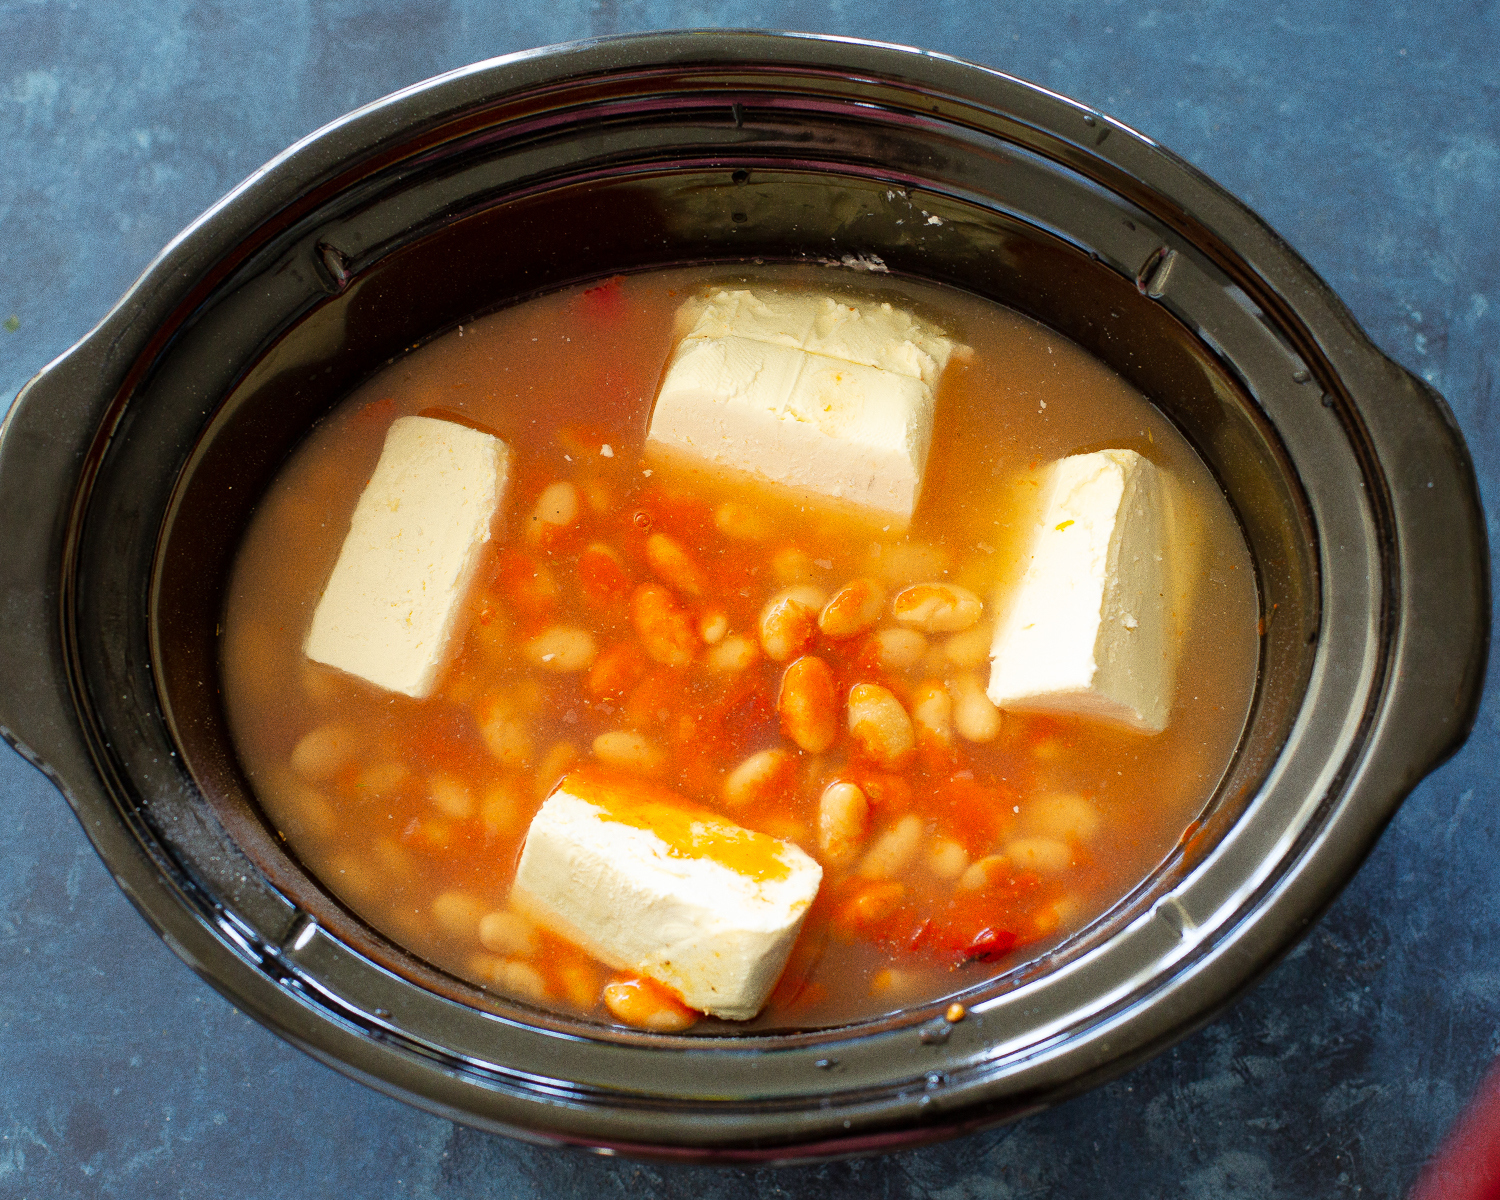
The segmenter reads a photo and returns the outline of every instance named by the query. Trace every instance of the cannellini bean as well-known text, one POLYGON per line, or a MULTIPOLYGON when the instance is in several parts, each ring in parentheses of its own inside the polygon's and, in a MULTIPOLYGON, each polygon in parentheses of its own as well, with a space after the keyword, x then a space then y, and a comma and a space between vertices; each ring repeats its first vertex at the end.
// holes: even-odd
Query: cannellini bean
POLYGON ((579 758, 578 748, 571 741, 559 741, 552 744, 540 760, 535 773, 535 788, 538 796, 543 799, 550 793, 560 779, 579 758))
POLYGON ((876 656, 880 666, 887 671, 905 671, 917 665, 927 653, 928 645, 926 638, 920 632, 902 628, 880 630, 874 634, 876 656))
POLYGON ((753 664, 759 657, 759 649, 756 643, 748 638, 737 635, 729 635, 717 644, 710 647, 705 656, 705 664, 709 670, 718 673, 736 673, 744 670, 753 664))
POLYGON ((727 501, 716 507, 714 514, 714 522, 717 529, 726 536, 737 540, 764 541, 774 534, 774 526, 770 519, 749 505, 732 501, 727 501))
POLYGON ((810 753, 821 753, 833 745, 838 733, 839 701, 833 671, 823 659, 806 654, 792 662, 784 672, 778 699, 778 707, 782 728, 788 737, 802 749, 810 753))
POLYGON ((1065 843, 1052 838, 1031 837, 1012 840, 1004 848, 1006 856, 1018 868, 1031 870, 1043 873, 1055 873, 1065 869, 1072 864, 1072 852, 1065 843))
POLYGON ((735 809, 759 801, 790 782, 795 769, 795 762, 791 754, 782 749, 772 748, 753 753, 741 761, 725 778, 723 789, 724 801, 735 809))
POLYGON ((262 785, 267 799, 275 803, 279 827, 293 832, 320 839, 330 837, 338 832, 342 824, 338 811, 321 791, 302 782, 289 772, 278 771, 274 778, 268 780, 262 785))
POLYGON ((661 1033, 678 1032, 686 1029, 696 1022, 698 1014, 690 1009, 664 988, 646 979, 629 978, 613 981, 605 986, 603 994, 604 1004, 613 1015, 624 1024, 661 1033))
POLYGON ((798 586, 781 591, 769 600, 760 614, 758 628, 761 647, 771 661, 784 662, 801 652, 812 638, 818 614, 828 598, 821 590, 810 586, 798 586))
POLYGON ((670 591, 660 585, 642 584, 632 593, 631 606, 632 623, 643 647, 650 658, 663 665, 681 666, 691 662, 697 650, 699 640, 691 618, 679 605, 670 591))
POLYGON ((903 884, 893 881, 875 882, 861 890, 841 909, 840 916, 845 923, 863 927, 882 921, 894 913, 905 897, 906 890, 903 884))
POLYGON ((356 784, 361 796, 380 796, 393 792, 405 782, 410 773, 405 764, 388 760, 374 763, 361 770, 356 784))
POLYGON ((540 1002, 546 998, 548 989, 544 978, 538 970, 529 964, 516 959, 509 959, 500 963, 491 976, 493 983, 503 992, 516 998, 540 1002))
POLYGON ((1101 819, 1094 806, 1083 797, 1073 793, 1052 793, 1035 797, 1023 804, 1020 822, 1026 832, 1065 841, 1086 841, 1097 831, 1101 819))
POLYGON ((577 519, 580 508, 580 495, 575 485, 566 481, 557 481, 547 486, 540 494, 534 506, 527 528, 527 538, 533 542, 540 541, 548 530, 570 526, 577 519))
POLYGON ((573 673, 586 669, 594 660, 598 652, 597 643, 590 632, 580 627, 564 625, 554 625, 533 638, 524 645, 523 654, 533 665, 557 673, 573 673))
POLYGON ((923 857, 925 866, 935 875, 944 880, 956 880, 962 876, 970 864, 968 853, 960 843, 951 839, 943 838, 936 838, 929 844, 923 857))
POLYGON ((858 866, 857 873, 866 879, 885 879, 896 875, 916 857, 924 836, 923 820, 915 814, 908 814, 900 819, 873 842, 858 866))
POLYGON ((873 578, 859 577, 848 582, 834 594, 821 611, 818 620, 819 629, 827 636, 836 640, 852 637, 874 625, 883 611, 886 595, 884 586, 873 578))
POLYGON ((973 592, 953 584, 937 582, 914 584, 903 589, 894 597, 892 604, 893 615, 902 624, 926 633, 957 632, 969 629, 979 620, 983 610, 982 602, 973 592))
POLYGON ((896 997, 915 992, 921 986, 921 976, 914 972, 887 967, 879 970, 871 977, 870 994, 877 996, 896 997))
POLYGON ((1001 713, 990 700, 977 676, 966 673, 950 681, 949 687, 953 700, 953 719, 958 733, 968 741, 983 743, 993 740, 1000 733, 1001 713))
POLYGON ((311 782, 324 782, 332 779, 349 759, 361 750, 364 740, 359 731, 349 726, 329 724, 314 729, 299 740, 291 754, 290 765, 299 776, 311 782))
POLYGON ((869 816, 869 804, 864 792, 855 784, 845 781, 834 781, 824 789, 819 799, 818 816, 818 845, 825 859, 831 866, 842 866, 852 861, 863 844, 867 832, 869 816))
POLYGON ((479 804, 479 819, 486 832, 495 836, 507 836, 519 831, 524 819, 524 814, 517 784, 510 780, 497 780, 486 787, 479 804))
POLYGON ((480 920, 486 912, 486 906, 475 897, 456 891, 445 891, 433 899, 431 906, 431 915, 439 927, 446 933, 453 936, 475 936, 480 920))
POLYGON ((887 689, 876 684, 860 683, 851 688, 848 703, 848 728, 860 750, 877 764, 888 769, 904 765, 915 751, 915 734, 911 720, 898 699, 887 689))
POLYGON ((649 661, 644 651, 635 642, 627 641, 608 647, 594 661, 585 680, 585 691, 595 699, 611 698, 622 699, 641 681, 649 667, 649 661))
POLYGON ((925 656, 916 669, 919 674, 941 678, 947 677, 950 673, 950 663, 942 646, 938 644, 930 644, 925 656))
POLYGON ((698 629, 699 635, 705 644, 712 646, 720 643, 728 631, 729 622, 726 614, 717 610, 712 610, 700 616, 698 629))
POLYGON ((957 886, 960 891, 979 891, 1003 879, 1008 878, 1013 866, 1008 859, 1002 855, 991 855, 980 859, 968 866, 959 877, 957 886))
POLYGON ((506 768, 519 769, 529 764, 533 749, 533 740, 527 721, 513 711, 510 699, 505 697, 493 697, 481 704, 476 714, 482 738, 492 754, 506 768))
POLYGON ((537 937, 534 925, 527 918, 512 910, 500 910, 487 913, 478 921, 478 938, 485 948, 495 953, 505 955, 529 955, 535 952, 537 945, 537 937))
POLYGON ((647 562, 653 572, 676 590, 694 598, 702 596, 707 589, 707 581, 704 573, 693 557, 679 542, 664 534, 657 532, 650 535, 646 540, 645 551, 647 562))
POLYGON ((992 631, 988 624, 979 624, 968 630, 951 636, 943 643, 943 652, 949 662, 962 669, 978 668, 990 659, 992 631))
POLYGON ((450 775, 436 774, 428 779, 428 796, 434 806, 446 816, 456 820, 466 819, 474 815, 476 806, 472 792, 466 784, 450 775))
POLYGON ((930 679, 917 686, 911 697, 911 715, 914 725, 919 732, 946 744, 951 741, 953 729, 952 716, 952 701, 942 682, 930 679))
POLYGON ((813 560, 806 552, 795 546, 786 546, 777 550, 772 557, 772 574, 777 581, 784 586, 810 585, 815 581, 817 574, 813 560))
POLYGON ((1068 894, 1055 901, 1052 907, 1061 922, 1075 922, 1084 914, 1084 906, 1082 900, 1076 894, 1068 894))
POLYGON ((617 730, 600 734, 594 740, 592 747, 594 756, 607 765, 648 775, 654 774, 666 766, 667 756, 662 748, 642 735, 631 731, 617 730))

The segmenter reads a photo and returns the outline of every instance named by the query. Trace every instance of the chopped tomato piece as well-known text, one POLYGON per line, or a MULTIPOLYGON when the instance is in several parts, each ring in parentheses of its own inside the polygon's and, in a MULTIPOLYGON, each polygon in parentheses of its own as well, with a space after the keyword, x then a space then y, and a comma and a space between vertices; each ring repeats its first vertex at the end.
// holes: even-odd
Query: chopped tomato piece
POLYGON ((632 581, 617 553, 603 543, 592 543, 579 554, 576 571, 580 588, 586 601, 593 606, 603 608, 623 602, 631 591, 632 581))

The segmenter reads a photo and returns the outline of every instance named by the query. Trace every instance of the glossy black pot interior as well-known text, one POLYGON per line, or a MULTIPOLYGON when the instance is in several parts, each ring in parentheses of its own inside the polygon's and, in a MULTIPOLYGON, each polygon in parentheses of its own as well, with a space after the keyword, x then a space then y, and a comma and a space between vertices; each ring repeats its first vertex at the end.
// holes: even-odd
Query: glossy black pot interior
POLYGON ((341 1070, 434 1111, 505 1132, 657 1155, 786 1159, 896 1147, 1011 1118, 1109 1077, 1203 1022, 1275 960, 1348 878, 1407 790, 1461 741, 1473 719, 1487 641, 1487 558, 1471 466, 1442 400, 1377 353, 1313 273, 1248 212, 1169 154, 1104 116, 1008 77, 914 52, 816 39, 742 35, 660 35, 573 47, 481 65, 392 97, 313 136, 239 189, 171 246, 93 335, 27 386, 0 440, 0 520, 49 504, 50 523, 31 521, 4 573, 8 610, 20 615, 0 644, 5 734, 55 775, 121 884, 179 954, 256 1017, 341 1070), (475 313, 570 283, 658 265, 753 259, 822 261, 937 280, 1013 306, 1075 339, 1156 401, 1213 467, 1239 516, 1257 567, 1264 627, 1258 697, 1241 749, 1194 837, 1111 913, 1048 956, 966 994, 971 1016, 950 1026, 936 1007, 865 1026, 730 1038, 658 1037, 559 1018, 481 992, 422 963, 359 922, 309 876, 261 816, 234 760, 218 690, 217 635, 227 568, 256 499, 309 426, 383 362, 475 313))

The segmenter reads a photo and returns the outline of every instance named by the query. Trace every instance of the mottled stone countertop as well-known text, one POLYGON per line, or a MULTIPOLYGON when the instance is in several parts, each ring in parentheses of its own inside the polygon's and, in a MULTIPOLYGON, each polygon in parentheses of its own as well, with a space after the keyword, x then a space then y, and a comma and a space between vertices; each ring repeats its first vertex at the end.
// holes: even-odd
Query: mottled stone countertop
MULTIPOLYGON (((1493 684, 1468 747, 1413 792, 1354 881, 1302 943, 1231 1011, 1178 1046, 1103 1088, 1003 1129, 895 1157, 781 1170, 662 1168, 526 1146, 423 1114, 333 1073, 262 1029, 199 980, 158 941, 113 884, 59 794, 13 752, 0 753, 0 1197, 753 1197, 1388 1197, 1404 1192, 1500 1048, 1500 846, 1495 811, 1500 737, 1493 684)), ((663 0, 560 0, 539 6, 435 0, 0 0, 0 408, 40 368, 86 332, 177 229, 285 145, 345 111, 426 76, 507 51, 598 34, 701 25, 806 29, 921 45, 1001 68, 1097 106, 1177 151, 1257 209, 1331 284, 1382 348, 1446 394, 1471 444, 1494 533, 1500 444, 1493 413, 1500 365, 1500 8, 1491 2, 1417 6, 1114 2, 728 3, 717 8, 663 0)))

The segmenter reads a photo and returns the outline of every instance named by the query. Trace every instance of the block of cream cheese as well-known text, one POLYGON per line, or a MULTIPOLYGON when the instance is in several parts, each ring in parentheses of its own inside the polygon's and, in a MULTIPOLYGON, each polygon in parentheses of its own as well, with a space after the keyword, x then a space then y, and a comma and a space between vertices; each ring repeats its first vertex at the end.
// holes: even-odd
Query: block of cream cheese
POLYGON ((442 668, 480 556, 507 491, 510 451, 501 439, 453 422, 411 415, 393 421, 373 475, 360 497, 336 564, 316 608, 304 648, 309 658, 356 675, 379 687, 420 699, 430 694, 442 668))
POLYGON ((1029 563, 1015 595, 998 603, 988 696, 1001 709, 1078 714, 1117 722, 1147 732, 1160 732, 1167 724, 1173 696, 1177 646, 1171 591, 1174 520, 1167 476, 1152 463, 1131 450, 1108 450, 1071 456, 1052 464, 1045 479, 1042 515, 1031 542, 1029 563))
POLYGON ((816 293, 724 290, 684 303, 677 316, 679 338, 658 392, 648 432, 648 447, 858 506, 904 524, 910 519, 919 497, 932 435, 935 390, 944 367, 959 348, 938 329, 887 303, 853 303, 816 293))
POLYGON ((532 819, 517 870, 511 899, 520 910, 613 967, 648 977, 674 990, 690 1008, 729 1019, 750 1019, 760 1010, 780 975, 821 880, 821 867, 796 845, 743 828, 662 788, 581 769, 566 776, 532 819))

